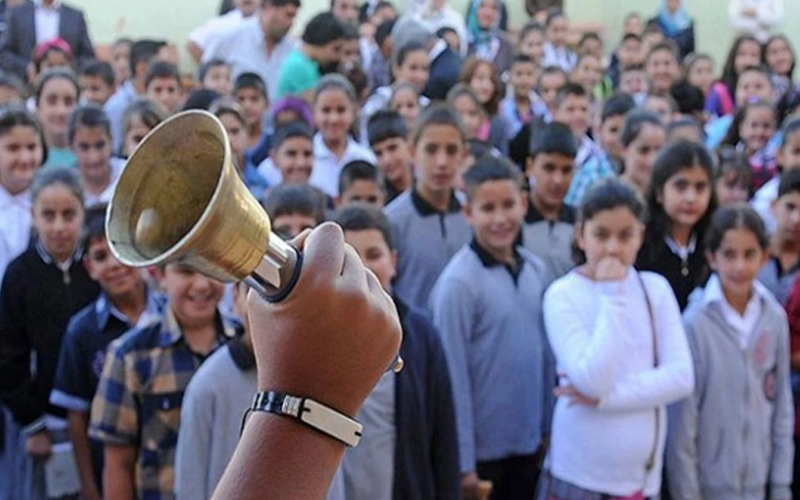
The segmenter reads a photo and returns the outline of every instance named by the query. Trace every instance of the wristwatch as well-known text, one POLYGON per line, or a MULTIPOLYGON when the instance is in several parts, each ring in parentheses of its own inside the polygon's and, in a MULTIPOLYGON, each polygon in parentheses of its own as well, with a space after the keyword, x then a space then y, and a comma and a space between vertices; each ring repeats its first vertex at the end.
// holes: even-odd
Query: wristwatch
POLYGON ((295 396, 280 392, 270 391, 256 393, 252 405, 245 415, 242 430, 249 414, 258 411, 289 417, 302 423, 325 435, 337 440, 349 447, 357 446, 362 436, 363 425, 355 420, 312 399, 295 396))

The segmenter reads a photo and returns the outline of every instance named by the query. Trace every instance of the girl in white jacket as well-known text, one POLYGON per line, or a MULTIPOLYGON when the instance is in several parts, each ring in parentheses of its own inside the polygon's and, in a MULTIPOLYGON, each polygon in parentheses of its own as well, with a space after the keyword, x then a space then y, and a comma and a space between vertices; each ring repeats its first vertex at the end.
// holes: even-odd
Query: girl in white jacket
POLYGON ((560 384, 556 392, 559 398, 554 412, 550 453, 536 499, 580 500, 587 498, 621 498, 640 499, 657 496, 661 487, 661 475, 666 427, 665 406, 691 394, 694 384, 692 363, 677 302, 667 281, 659 275, 638 272, 632 267, 643 238, 645 205, 629 185, 617 180, 609 180, 593 188, 585 197, 576 231, 576 241, 585 263, 553 284, 545 295, 544 312, 546 329, 556 360, 560 384))

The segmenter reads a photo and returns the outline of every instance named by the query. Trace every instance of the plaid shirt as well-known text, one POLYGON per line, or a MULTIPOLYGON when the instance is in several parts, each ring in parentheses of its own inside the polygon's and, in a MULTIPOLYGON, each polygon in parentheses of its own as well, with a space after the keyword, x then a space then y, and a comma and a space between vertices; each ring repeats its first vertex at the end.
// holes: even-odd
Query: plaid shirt
POLYGON ((573 207, 578 207, 586 194, 597 181, 617 175, 607 155, 603 154, 594 154, 587 159, 583 164, 578 166, 567 193, 565 197, 564 203, 573 207))
MULTIPOLYGON (((90 436, 109 444, 137 446, 138 456, 135 477, 139 500, 174 500, 174 467, 182 398, 189 381, 205 358, 190 350, 171 311, 168 307, 163 321, 147 327, 132 330, 113 343, 110 347, 91 412, 90 436)), ((235 334, 234 326, 218 318, 218 347, 235 334)))

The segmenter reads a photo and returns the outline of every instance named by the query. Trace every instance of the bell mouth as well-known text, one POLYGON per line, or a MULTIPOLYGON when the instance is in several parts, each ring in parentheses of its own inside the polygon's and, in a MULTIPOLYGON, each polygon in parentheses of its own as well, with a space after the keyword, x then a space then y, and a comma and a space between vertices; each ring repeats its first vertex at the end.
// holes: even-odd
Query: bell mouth
POLYGON ((137 267, 159 265, 179 257, 185 242, 189 241, 207 216, 208 210, 220 188, 224 167, 231 154, 223 125, 215 116, 205 111, 192 110, 173 116, 152 130, 131 156, 120 177, 107 212, 106 229, 111 250, 122 264, 137 267))

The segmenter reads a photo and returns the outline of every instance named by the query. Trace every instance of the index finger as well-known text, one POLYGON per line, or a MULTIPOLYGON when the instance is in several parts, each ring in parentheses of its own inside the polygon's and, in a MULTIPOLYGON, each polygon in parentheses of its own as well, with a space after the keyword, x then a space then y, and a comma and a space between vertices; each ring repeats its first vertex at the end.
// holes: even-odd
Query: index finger
POLYGON ((309 236, 312 232, 312 230, 308 228, 304 230, 294 238, 288 242, 301 252, 304 250, 305 244, 309 236))

